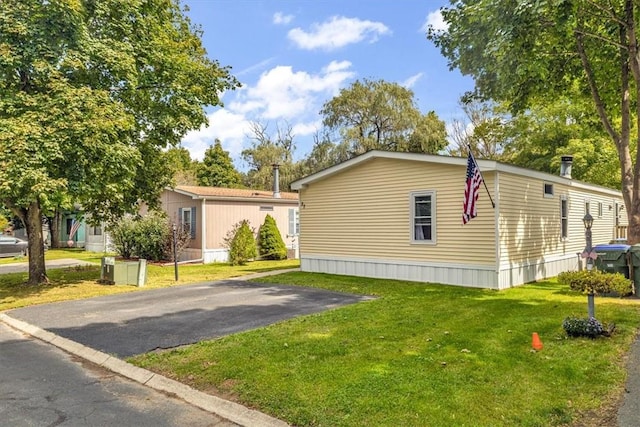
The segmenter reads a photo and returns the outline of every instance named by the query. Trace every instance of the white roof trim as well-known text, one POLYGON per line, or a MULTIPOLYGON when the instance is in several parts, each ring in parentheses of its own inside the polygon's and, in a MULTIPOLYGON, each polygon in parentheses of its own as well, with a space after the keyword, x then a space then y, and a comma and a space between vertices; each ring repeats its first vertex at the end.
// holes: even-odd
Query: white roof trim
MULTIPOLYGON (((415 153, 391 152, 373 150, 293 182, 290 187, 294 190, 299 190, 309 185, 362 163, 376 158, 395 159, 399 160, 416 161, 435 164, 460 165, 466 167, 467 158, 415 153)), ((608 194, 612 196, 621 197, 620 191, 559 176, 502 163, 492 160, 486 160, 478 159, 477 162, 481 172, 497 171, 536 179, 552 183, 556 183, 608 194)))

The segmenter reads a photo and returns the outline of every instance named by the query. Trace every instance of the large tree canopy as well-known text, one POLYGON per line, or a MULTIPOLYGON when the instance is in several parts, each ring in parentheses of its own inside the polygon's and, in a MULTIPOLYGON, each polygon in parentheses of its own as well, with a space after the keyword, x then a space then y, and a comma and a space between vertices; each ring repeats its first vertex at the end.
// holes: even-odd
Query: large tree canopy
POLYGON ((203 106, 220 104, 219 94, 238 85, 227 69, 208 58, 200 40, 200 31, 192 26, 175 0, 4 0, 0 9, 0 162, 0 201, 25 223, 29 239, 29 283, 35 284, 46 280, 41 219, 43 214, 61 204, 80 203, 94 220, 109 219, 135 209, 139 201, 155 202, 159 193, 171 178, 162 149, 177 144, 185 133, 207 122, 203 106))
POLYGON ((445 124, 432 111, 423 116, 415 104, 413 91, 397 84, 380 80, 374 81, 366 80, 354 82, 350 87, 341 90, 339 94, 324 104, 320 113, 323 117, 323 123, 327 128, 339 131, 342 144, 347 146, 351 157, 373 149, 393 151, 435 153, 447 146, 445 124))
POLYGON ((633 119, 640 117, 640 58, 638 50, 637 29, 640 12, 640 6, 632 0, 515 1, 511 0, 453 0, 451 7, 441 10, 444 20, 448 26, 444 31, 431 29, 428 34, 448 60, 451 68, 458 68, 463 74, 473 76, 476 86, 476 96, 508 103, 514 113, 524 111, 532 103, 541 103, 555 99, 575 90, 591 97, 594 112, 617 150, 621 173, 621 187, 629 219, 629 240, 633 243, 640 241, 640 166, 638 150, 633 158, 630 147, 632 133, 637 140, 640 121, 635 120, 636 132, 632 132, 633 119))

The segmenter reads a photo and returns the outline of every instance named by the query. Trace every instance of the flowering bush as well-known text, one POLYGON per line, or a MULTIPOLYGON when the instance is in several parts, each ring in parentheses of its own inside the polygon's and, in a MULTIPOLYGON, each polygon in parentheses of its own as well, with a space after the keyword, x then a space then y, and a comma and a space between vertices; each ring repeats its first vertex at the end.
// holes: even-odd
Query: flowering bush
POLYGON ((605 329, 601 322, 592 317, 587 318, 568 317, 564 320, 562 325, 568 336, 573 337, 580 337, 582 336, 591 338, 595 338, 606 333, 605 329))

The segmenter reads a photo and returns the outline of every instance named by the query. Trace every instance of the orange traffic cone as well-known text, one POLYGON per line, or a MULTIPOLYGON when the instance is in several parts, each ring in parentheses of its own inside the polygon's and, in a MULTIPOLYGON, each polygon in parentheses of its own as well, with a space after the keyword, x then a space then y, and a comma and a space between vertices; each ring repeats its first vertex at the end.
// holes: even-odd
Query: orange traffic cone
POLYGON ((537 351, 539 351, 543 349, 543 343, 542 343, 538 334, 534 332, 532 336, 532 348, 537 351))

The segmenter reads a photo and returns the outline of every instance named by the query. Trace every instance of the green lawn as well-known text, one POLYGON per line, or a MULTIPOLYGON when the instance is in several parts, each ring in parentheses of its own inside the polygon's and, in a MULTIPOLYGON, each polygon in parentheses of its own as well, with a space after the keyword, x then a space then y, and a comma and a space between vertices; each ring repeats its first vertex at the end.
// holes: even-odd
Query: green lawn
MULTIPOLYGON (((119 285, 115 286, 103 285, 97 282, 100 276, 100 260, 103 255, 76 249, 53 249, 46 252, 46 260, 66 258, 74 258, 96 263, 95 266, 61 269, 51 269, 47 271, 51 284, 34 287, 24 285, 28 273, 0 274, 0 311, 24 306, 91 297, 118 293, 133 292, 198 282, 210 281, 273 270, 299 267, 299 260, 269 261, 255 261, 243 266, 231 266, 226 263, 220 263, 201 265, 179 265, 179 282, 175 281, 173 265, 164 266, 148 264, 147 269, 147 279, 144 287, 129 285, 119 285)), ((27 262, 26 258, 21 259, 10 259, 11 262, 27 262)), ((5 259, 0 263, 5 264, 9 261, 5 259)))
POLYGON ((633 340, 640 321, 640 302, 630 299, 596 298, 596 315, 602 322, 616 322, 617 332, 612 338, 588 339, 567 339, 561 326, 562 320, 569 315, 586 316, 586 297, 567 290, 552 280, 500 292, 407 282, 303 273, 297 272, 263 278, 259 281, 319 287, 346 292, 375 295, 377 299, 313 315, 301 317, 263 328, 163 353, 152 353, 130 359, 137 365, 156 371, 207 392, 238 401, 298 426, 541 426, 576 423, 599 425, 614 411, 625 381, 624 356, 633 340), (532 332, 538 332, 545 346, 539 353, 531 350, 532 332))

